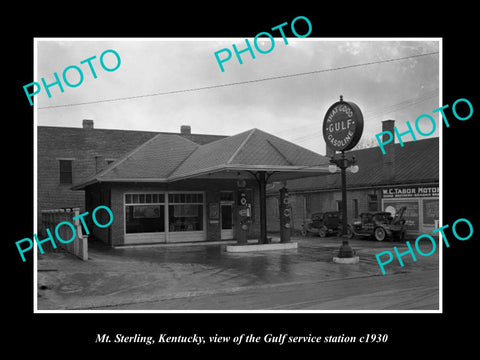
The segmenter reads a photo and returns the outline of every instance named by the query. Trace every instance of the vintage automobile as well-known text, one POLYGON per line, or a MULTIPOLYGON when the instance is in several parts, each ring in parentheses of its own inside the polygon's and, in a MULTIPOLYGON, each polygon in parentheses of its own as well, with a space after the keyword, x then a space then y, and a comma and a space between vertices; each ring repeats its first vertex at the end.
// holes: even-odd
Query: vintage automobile
POLYGON ((360 218, 354 221, 349 227, 352 235, 373 237, 378 241, 382 241, 387 238, 404 241, 405 235, 405 221, 402 217, 407 207, 401 207, 393 217, 390 212, 369 212, 360 214, 360 218))
POLYGON ((341 221, 342 217, 340 211, 333 211, 329 212, 319 212, 311 214, 311 219, 307 219, 302 226, 301 232, 303 236, 307 236, 308 233, 318 234, 321 237, 325 237, 330 234, 334 234, 338 235, 341 231, 341 221))

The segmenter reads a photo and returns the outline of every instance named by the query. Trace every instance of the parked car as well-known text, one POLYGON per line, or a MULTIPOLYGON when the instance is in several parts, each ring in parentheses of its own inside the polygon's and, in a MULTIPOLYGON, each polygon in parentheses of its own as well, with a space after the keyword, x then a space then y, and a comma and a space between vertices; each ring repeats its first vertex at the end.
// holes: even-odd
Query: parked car
POLYGON ((303 236, 307 236, 308 233, 318 234, 321 237, 326 237, 327 235, 334 234, 338 235, 341 231, 341 218, 342 220, 341 212, 337 211, 332 211, 330 212, 322 212, 312 213, 311 218, 306 220, 302 226, 301 232, 303 236))
POLYGON ((404 240, 405 236, 405 221, 402 217, 407 207, 402 207, 393 217, 390 212, 369 212, 360 214, 360 218, 353 221, 352 225, 349 225, 352 235, 373 237, 378 241, 382 241, 388 238, 393 239, 404 240))

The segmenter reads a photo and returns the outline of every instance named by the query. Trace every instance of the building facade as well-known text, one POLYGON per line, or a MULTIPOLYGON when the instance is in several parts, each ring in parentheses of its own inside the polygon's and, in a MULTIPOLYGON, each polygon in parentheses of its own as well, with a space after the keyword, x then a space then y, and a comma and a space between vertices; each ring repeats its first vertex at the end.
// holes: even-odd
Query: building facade
MULTIPOLYGON (((406 234, 412 236, 430 232, 437 227, 436 222, 439 218, 439 138, 428 138, 422 140, 405 142, 403 147, 393 141, 386 146, 385 156, 378 147, 350 151, 346 153, 348 158, 355 157, 359 170, 357 174, 347 173, 347 220, 349 224, 365 212, 389 211, 394 214, 405 205, 406 234)), ((340 174, 336 173, 324 176, 287 181, 286 186, 289 191, 292 205, 293 229, 300 231, 304 223, 309 221, 314 212, 341 211, 342 203, 340 174)), ((278 203, 277 186, 271 186, 268 198, 269 229, 278 229, 279 225, 276 214, 278 203)), ((394 120, 383 121, 383 131, 389 130, 393 134, 394 120)))
MULTIPOLYGON (((88 186, 85 190, 86 194, 86 210, 95 209, 99 205, 106 205, 111 209, 114 220, 111 226, 103 229, 91 225, 92 235, 97 239, 111 246, 142 244, 188 242, 214 241, 236 239, 239 228, 239 220, 237 216, 239 206, 237 200, 240 191, 248 192, 248 202, 252 208, 252 214, 248 229, 247 237, 252 238, 259 235, 259 205, 257 186, 253 180, 240 185, 234 180, 217 179, 205 180, 197 180, 193 179, 174 184, 157 183, 153 182, 99 183, 88 186)), ((108 219, 99 217, 99 223, 107 223, 108 219)))

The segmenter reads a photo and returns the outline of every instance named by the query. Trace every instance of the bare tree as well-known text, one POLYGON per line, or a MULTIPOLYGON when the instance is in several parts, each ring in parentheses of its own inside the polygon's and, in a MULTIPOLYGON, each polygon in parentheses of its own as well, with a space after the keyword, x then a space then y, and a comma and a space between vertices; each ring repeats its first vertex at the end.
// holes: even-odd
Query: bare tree
POLYGON ((358 143, 352 150, 357 150, 361 149, 370 148, 378 146, 378 143, 375 138, 362 138, 358 143))

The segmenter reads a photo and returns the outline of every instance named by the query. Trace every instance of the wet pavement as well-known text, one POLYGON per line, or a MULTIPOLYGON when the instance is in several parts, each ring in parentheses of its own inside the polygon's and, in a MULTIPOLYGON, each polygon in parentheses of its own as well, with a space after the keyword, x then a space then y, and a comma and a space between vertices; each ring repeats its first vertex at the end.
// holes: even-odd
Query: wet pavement
MULTIPOLYGON (((397 246, 400 252, 408 249, 403 243, 352 239, 350 243, 360 257, 359 264, 334 264, 332 258, 337 255, 342 239, 308 237, 291 239, 298 242, 298 249, 250 253, 226 253, 224 244, 200 244, 176 246, 158 246, 119 248, 112 249, 97 243, 90 244, 88 261, 81 261, 68 254, 60 252, 38 255, 37 305, 39 310, 285 310, 400 310, 404 309, 437 310, 439 305, 439 294, 438 249, 433 255, 426 257, 418 256, 415 263, 409 255, 403 257, 406 266, 400 267, 396 259, 385 267, 387 274, 383 276, 374 255, 397 246)), ((427 244, 423 252, 428 253, 430 249, 427 244)))

